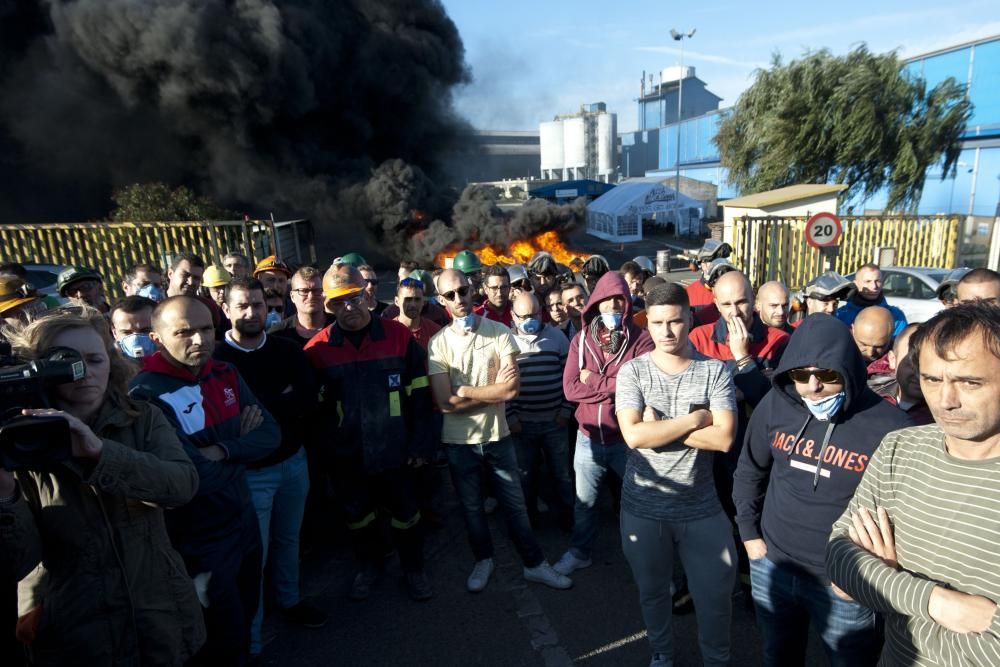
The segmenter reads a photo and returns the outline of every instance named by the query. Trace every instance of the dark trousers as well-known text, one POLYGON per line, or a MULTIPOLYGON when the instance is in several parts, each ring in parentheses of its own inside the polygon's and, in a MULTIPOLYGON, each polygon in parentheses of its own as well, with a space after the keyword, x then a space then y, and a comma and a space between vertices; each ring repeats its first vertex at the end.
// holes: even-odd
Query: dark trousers
POLYGON ((399 554, 401 567, 404 572, 420 572, 424 567, 422 530, 414 470, 405 466, 377 473, 366 473, 360 454, 356 457, 341 457, 336 461, 333 473, 337 494, 340 499, 358 560, 363 563, 377 564, 384 554, 385 543, 381 533, 381 524, 378 520, 380 510, 387 510, 390 516, 392 537, 399 554))
POLYGON ((526 508, 512 439, 508 436, 498 441, 479 445, 455 444, 446 446, 452 480, 463 509, 463 513, 471 547, 477 561, 494 557, 493 545, 485 512, 481 487, 484 465, 492 472, 497 500, 505 515, 512 539, 525 567, 531 568, 540 565, 545 558, 532 532, 526 508))
POLYGON ((244 665, 249 657, 250 645, 250 630, 259 602, 262 567, 262 547, 256 517, 248 514, 252 520, 235 539, 221 541, 210 544, 188 545, 181 552, 190 575, 199 587, 199 575, 210 574, 205 585, 203 605, 207 602, 208 606, 203 608, 207 637, 206 643, 189 664, 196 665, 244 665))

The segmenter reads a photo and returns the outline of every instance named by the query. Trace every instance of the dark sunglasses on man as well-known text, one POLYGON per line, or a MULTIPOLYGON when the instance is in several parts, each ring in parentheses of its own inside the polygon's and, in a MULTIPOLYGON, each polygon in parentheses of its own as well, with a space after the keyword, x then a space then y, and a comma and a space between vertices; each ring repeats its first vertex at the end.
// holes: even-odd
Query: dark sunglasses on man
POLYGON ((470 293, 470 286, 462 286, 454 290, 441 293, 441 297, 450 302, 456 301, 456 293, 459 298, 464 298, 470 293))
POLYGON ((532 292, 532 287, 529 281, 525 280, 521 280, 511 284, 511 289, 516 289, 521 291, 532 292))
POLYGON ((788 377, 793 382, 803 384, 807 384, 814 375, 820 383, 827 384, 833 384, 842 383, 841 375, 836 371, 831 369, 809 368, 796 368, 788 371, 788 377))

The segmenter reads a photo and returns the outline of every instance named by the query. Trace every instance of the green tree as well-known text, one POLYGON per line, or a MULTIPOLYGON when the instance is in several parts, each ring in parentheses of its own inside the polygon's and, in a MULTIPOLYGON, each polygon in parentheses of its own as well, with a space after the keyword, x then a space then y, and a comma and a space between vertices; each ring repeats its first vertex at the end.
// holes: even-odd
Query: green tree
POLYGON ((187 187, 181 186, 173 188, 161 182, 128 185, 115 191, 112 196, 115 207, 111 214, 112 220, 119 222, 187 221, 233 219, 240 218, 239 214, 221 208, 205 197, 200 197, 187 187))
POLYGON ((960 150, 960 138, 972 109, 963 87, 950 77, 928 91, 926 80, 907 74, 894 53, 874 55, 863 45, 838 58, 826 50, 809 53, 785 65, 776 54, 769 69, 758 70, 753 85, 741 95, 734 107, 724 116, 715 140, 723 166, 728 169, 730 183, 743 192, 757 192, 799 183, 841 183, 849 186, 845 198, 868 197, 887 186, 889 210, 914 210, 922 192, 928 167, 941 163, 945 173, 954 172, 960 150))

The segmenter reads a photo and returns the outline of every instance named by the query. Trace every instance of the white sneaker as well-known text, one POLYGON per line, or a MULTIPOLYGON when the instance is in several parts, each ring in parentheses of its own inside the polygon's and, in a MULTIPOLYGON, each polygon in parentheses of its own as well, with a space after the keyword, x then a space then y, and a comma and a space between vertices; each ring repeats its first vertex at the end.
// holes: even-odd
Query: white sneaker
POLYGON ((572 587, 572 580, 569 578, 556 572, 547 561, 543 561, 541 564, 533 568, 523 568, 523 574, 525 579, 530 582, 545 584, 550 587, 556 589, 568 589, 572 587))
POLYGON ((497 499, 493 497, 487 497, 484 501, 484 510, 486 514, 492 514, 496 509, 498 505, 497 499))
POLYGON ((476 562, 472 572, 467 581, 467 589, 471 592, 481 592, 486 586, 494 569, 493 558, 488 558, 476 562))
POLYGON ((592 566, 592 558, 582 559, 575 556, 571 551, 567 551, 552 568, 559 574, 564 575, 568 575, 576 570, 586 568, 592 566))

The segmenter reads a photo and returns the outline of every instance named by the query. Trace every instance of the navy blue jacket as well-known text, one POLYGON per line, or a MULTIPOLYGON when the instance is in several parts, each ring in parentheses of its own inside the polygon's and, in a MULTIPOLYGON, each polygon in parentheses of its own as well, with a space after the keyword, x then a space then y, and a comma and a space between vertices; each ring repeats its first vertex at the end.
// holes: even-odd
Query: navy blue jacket
POLYGON ((875 450, 887 433, 913 424, 905 413, 871 391, 866 385, 866 366, 846 325, 829 315, 818 314, 807 317, 791 338, 772 379, 772 388, 758 405, 751 418, 734 478, 733 499, 737 509, 736 521, 743 541, 762 537, 767 545, 767 557, 775 563, 794 565, 825 580, 825 549, 833 524, 845 510, 875 450), (818 421, 808 410, 787 374, 788 370, 809 366, 836 370, 845 380, 845 400, 838 414, 829 422, 818 421))
POLYGON ((198 550, 204 545, 226 541, 245 534, 257 521, 245 473, 246 465, 270 455, 280 445, 281 435, 278 424, 257 400, 233 366, 214 359, 205 364, 197 375, 168 363, 159 352, 144 360, 144 369, 131 382, 130 396, 156 404, 175 427, 186 452, 198 470, 199 484, 196 496, 190 503, 167 512, 167 524, 174 546, 184 555, 198 550), (250 404, 260 406, 264 419, 260 427, 241 436, 241 411, 250 404), (228 454, 222 461, 212 461, 202 455, 200 450, 214 444, 220 445, 228 454))

